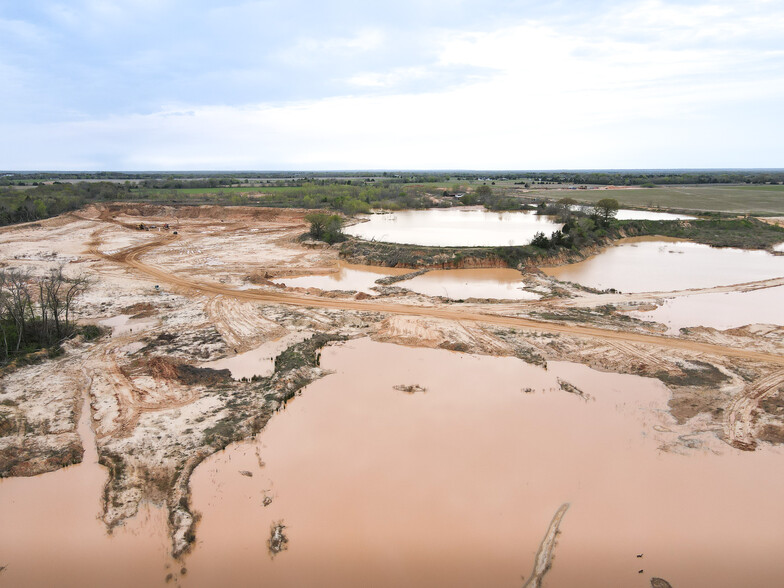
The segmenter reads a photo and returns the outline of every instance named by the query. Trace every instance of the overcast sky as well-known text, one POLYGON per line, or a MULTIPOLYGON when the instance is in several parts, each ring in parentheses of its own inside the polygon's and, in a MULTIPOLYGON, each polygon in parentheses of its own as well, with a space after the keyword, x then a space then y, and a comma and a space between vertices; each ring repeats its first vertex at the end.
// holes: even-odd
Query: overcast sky
POLYGON ((0 169, 116 170, 359 169, 480 169, 784 167, 784 0, 754 0, 718 2, 682 1, 369 0, 284 0, 211 2, 204 0, 0 0, 0 169))

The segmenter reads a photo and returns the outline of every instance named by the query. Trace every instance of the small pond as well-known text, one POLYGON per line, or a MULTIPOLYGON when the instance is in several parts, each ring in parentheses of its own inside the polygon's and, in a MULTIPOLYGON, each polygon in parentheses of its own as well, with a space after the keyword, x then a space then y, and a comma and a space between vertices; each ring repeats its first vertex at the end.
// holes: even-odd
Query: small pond
POLYGON ((497 269, 435 270, 431 271, 412 279, 400 282, 394 285, 431 296, 441 296, 453 299, 484 298, 491 299, 502 299, 531 300, 540 298, 537 294, 526 290, 519 271, 506 268, 497 269))
POLYGON ((414 270, 394 268, 347 264, 340 261, 337 271, 325 274, 315 274, 272 279, 274 283, 286 285, 287 287, 316 288, 327 291, 334 290, 355 291, 373 295, 378 293, 370 288, 376 286, 376 280, 386 277, 406 274, 414 270))
POLYGON ((768 324, 784 326, 784 285, 743 292, 720 292, 690 295, 667 299, 654 311, 635 311, 627 313, 636 318, 667 324, 670 333, 677 333, 680 328, 700 326, 710 327, 722 330, 753 324, 768 324))
MULTIPOLYGON (((553 231, 560 229, 562 225, 556 222, 554 217, 538 215, 533 211, 513 212, 494 212, 476 208, 455 208, 449 209, 412 210, 362 216, 366 221, 347 227, 344 233, 364 239, 395 243, 435 246, 508 246, 529 244, 537 231, 549 236, 553 231)), ((688 215, 622 209, 618 211, 617 218, 623 220, 639 219, 654 220, 679 220, 696 218, 688 215)))
POLYGON ((538 231, 548 235, 562 226, 550 217, 537 215, 533 212, 493 212, 477 209, 432 209, 368 215, 364 217, 368 220, 346 228, 344 233, 365 239, 395 243, 434 246, 499 246, 522 245, 528 244, 538 231))

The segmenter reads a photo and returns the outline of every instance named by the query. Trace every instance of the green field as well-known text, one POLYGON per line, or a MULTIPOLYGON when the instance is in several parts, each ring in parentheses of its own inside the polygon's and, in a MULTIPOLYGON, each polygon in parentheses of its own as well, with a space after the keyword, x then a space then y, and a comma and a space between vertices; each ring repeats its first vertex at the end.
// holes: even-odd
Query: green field
POLYGON ((157 193, 192 194, 255 194, 263 192, 272 192, 277 188, 265 187, 241 186, 243 187, 226 187, 204 188, 184 188, 162 189, 140 189, 138 193, 143 193, 148 192, 153 194, 157 193))
POLYGON ((784 215, 784 185, 711 185, 707 186, 680 186, 607 190, 535 190, 524 193, 528 196, 543 197, 556 200, 567 196, 581 202, 595 202, 603 198, 614 198, 622 205, 640 207, 656 207, 689 210, 776 215, 784 215))

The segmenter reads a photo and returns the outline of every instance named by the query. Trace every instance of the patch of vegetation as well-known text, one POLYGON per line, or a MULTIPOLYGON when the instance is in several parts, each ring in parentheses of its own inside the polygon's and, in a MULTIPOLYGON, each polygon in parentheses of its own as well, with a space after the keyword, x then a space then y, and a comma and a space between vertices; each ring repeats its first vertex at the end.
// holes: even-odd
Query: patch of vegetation
POLYGON ((318 367, 320 360, 320 350, 330 342, 347 340, 345 336, 325 333, 316 333, 310 338, 303 342, 288 348, 281 353, 275 360, 275 374, 278 375, 282 372, 291 371, 304 367, 318 367))
POLYGON ((753 218, 741 219, 716 219, 685 221, 653 221, 639 220, 617 221, 617 228, 629 236, 656 235, 686 239, 717 247, 733 247, 749 249, 767 249, 776 244, 784 241, 784 227, 763 222, 753 218))
POLYGON ((34 276, 12 268, 0 270, 0 365, 4 365, 13 360, 20 362, 33 358, 32 354, 45 349, 51 358, 60 354, 60 343, 79 332, 73 317, 73 305, 76 298, 86 290, 88 283, 86 278, 69 278, 64 275, 63 266, 58 266, 42 276, 34 276))
POLYGON ((695 360, 691 360, 686 364, 679 364, 679 372, 658 371, 654 376, 667 385, 711 388, 716 386, 730 378, 713 365, 706 362, 695 360))
POLYGON ((101 328, 96 325, 90 324, 82 327, 81 332, 82 337, 86 341, 91 341, 97 339, 103 335, 101 328))
POLYGON ((186 364, 178 364, 176 367, 177 378, 184 384, 189 385, 199 385, 212 386, 229 381, 231 378, 231 372, 227 369, 217 370, 210 368, 202 368, 186 364))
POLYGON ((323 241, 330 244, 345 241, 347 237, 342 233, 343 219, 340 215, 320 212, 313 212, 305 215, 305 220, 310 223, 309 236, 317 240, 323 241))
POLYGON ((74 184, 69 183, 41 184, 25 190, 9 187, 0 187, 0 225, 28 222, 44 219, 81 208, 89 203, 127 200, 130 195, 130 186, 107 182, 88 183, 83 182, 74 184))
POLYGON ((341 245, 340 252, 340 257, 359 263, 391 267, 430 268, 434 267, 446 269, 460 267, 462 263, 469 259, 480 265, 485 262, 488 267, 504 263, 497 251, 506 248, 472 247, 435 247, 377 242, 350 239, 341 245))

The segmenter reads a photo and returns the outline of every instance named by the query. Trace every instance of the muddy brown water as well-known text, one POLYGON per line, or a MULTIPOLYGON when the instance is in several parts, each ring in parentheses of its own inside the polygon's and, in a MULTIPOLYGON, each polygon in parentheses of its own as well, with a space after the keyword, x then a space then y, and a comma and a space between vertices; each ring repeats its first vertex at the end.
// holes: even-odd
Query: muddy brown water
POLYGON ((706 293, 667 299, 654 311, 626 313, 643 320, 659 322, 668 326, 668 332, 677 333, 680 328, 701 326, 710 327, 723 330, 753 324, 771 324, 784 326, 784 286, 780 286, 742 292, 706 293))
POLYGON ((547 370, 510 358, 481 357, 440 350, 414 349, 362 339, 324 349, 321 364, 334 373, 308 386, 255 440, 234 445, 199 465, 192 479, 193 507, 202 514, 194 551, 174 567, 166 556, 169 546, 162 511, 151 508, 109 537, 97 517, 105 475, 90 447, 84 464, 35 478, 0 480, 0 564, 9 566, 0 580, 14 586, 97 586, 164 585, 169 572, 179 586, 519 586, 532 567, 535 554, 556 510, 565 502, 572 504, 562 521, 553 568, 545 578, 546 587, 649 586, 650 576, 664 577, 674 586, 771 586, 784 584, 784 566, 777 551, 784 537, 784 504, 779 497, 784 478, 784 453, 766 446, 752 454, 734 450, 707 434, 690 438, 701 448, 672 453, 661 451, 662 445, 675 443, 680 433, 665 409, 669 391, 657 380, 597 372, 574 363, 550 363, 547 370), (283 521, 289 548, 271 559, 266 544, 272 524, 283 521), (561 390, 558 378, 578 388, 583 396, 561 390), (410 394, 393 387, 419 385, 427 390, 410 394))
POLYGON ((764 251, 751 251, 728 248, 713 248, 707 245, 657 238, 630 238, 582 262, 551 268, 542 268, 545 273, 561 280, 574 282, 597 289, 613 288, 623 292, 658 292, 736 284, 775 278, 784 276, 784 257, 776 256, 764 251))
POLYGON ((98 464, 93 434, 89 424, 89 410, 85 404, 79 424, 79 433, 86 442, 84 459, 81 464, 31 478, 13 478, 0 480, 0 566, 8 566, 0 574, 0 586, 38 588, 46 586, 74 588, 108 586, 123 588, 163 585, 166 576, 176 565, 168 555, 170 543, 166 535, 166 514, 160 509, 145 504, 137 517, 110 535, 100 518, 103 488, 108 478, 107 471, 98 464))
MULTIPOLYGON (((412 279, 393 283, 392 285, 431 296, 441 296, 454 299, 476 298, 530 300, 540 298, 537 294, 524 290, 525 285, 518 270, 505 268, 489 269, 442 270, 433 270, 412 279)), ((291 287, 309 288, 313 287, 325 290, 354 290, 374 295, 379 293, 372 289, 379 278, 402 275, 414 271, 410 269, 382 268, 374 266, 340 263, 337 273, 280 278, 272 281, 291 287)))
POLYGON ((366 215, 367 222, 362 222, 343 229, 347 234, 365 239, 395 243, 434 246, 503 246, 528 244, 538 231, 548 235, 562 226, 550 217, 537 215, 533 212, 492 212, 481 209, 466 209, 438 209, 405 211, 383 214, 366 215))
POLYGON ((776 552, 784 536, 784 508, 778 492, 784 479, 782 452, 767 448, 752 454, 738 452, 704 435, 693 440, 706 446, 681 455, 660 451, 661 444, 675 442, 679 433, 665 410, 668 392, 660 382, 636 377, 600 373, 572 363, 551 363, 547 371, 509 358, 479 357, 439 350, 412 349, 362 340, 324 350, 322 364, 336 373, 310 386, 255 441, 234 446, 201 465, 192 481, 194 506, 203 513, 196 550, 188 559, 186 586, 250 585, 255 578, 270 586, 519 586, 532 567, 534 556, 554 513, 564 501, 572 504, 562 523, 553 569, 546 578, 545 586, 649 586, 650 576, 664 577, 675 586, 769 586, 784 583, 784 567, 776 552), (283 521, 289 549, 271 558, 266 545, 271 525, 283 521), (589 400, 559 389, 558 377, 583 390, 589 400), (408 394, 393 387, 416 384, 428 391, 408 394), (274 500, 264 508, 265 495, 274 500))
POLYGON ((337 271, 326 274, 318 274, 272 279, 274 283, 283 284, 288 287, 317 288, 324 290, 352 290, 373 295, 378 293, 370 288, 376 286, 375 281, 381 278, 406 274, 413 271, 409 269, 389 268, 351 264, 339 262, 337 271))
POLYGON ((305 331, 297 331, 278 339, 266 342, 259 346, 246 352, 237 354, 221 359, 203 363, 199 367, 208 368, 219 370, 226 369, 230 370, 233 379, 240 380, 244 378, 251 379, 255 376, 264 377, 272 376, 274 370, 275 358, 288 347, 309 337, 312 333, 305 331))
POLYGON ((513 269, 500 268, 500 269, 435 270, 433 270, 409 280, 399 282, 394 285, 431 296, 441 296, 454 299, 482 298, 497 299, 533 300, 540 298, 537 294, 523 289, 527 285, 522 281, 520 272, 513 269))
MULTIPOLYGON (((411 210, 362 216, 367 221, 346 228, 343 232, 360 238, 395 243, 434 246, 507 246, 528 244, 538 231, 548 235, 562 226, 553 217, 538 215, 533 211, 505 212, 494 212, 476 208, 457 208, 450 209, 411 210)), ((696 218, 688 215, 622 209, 617 212, 617 219, 675 220, 696 218)))

